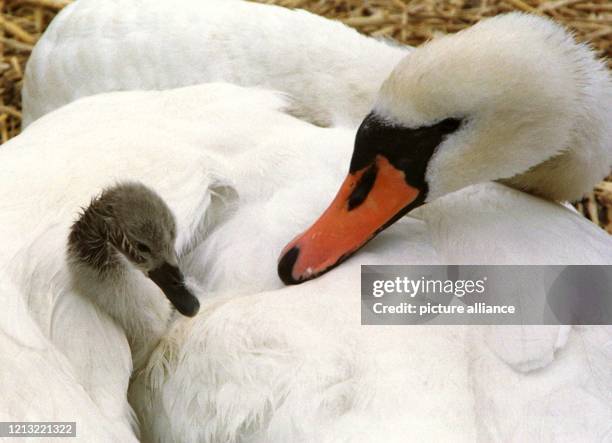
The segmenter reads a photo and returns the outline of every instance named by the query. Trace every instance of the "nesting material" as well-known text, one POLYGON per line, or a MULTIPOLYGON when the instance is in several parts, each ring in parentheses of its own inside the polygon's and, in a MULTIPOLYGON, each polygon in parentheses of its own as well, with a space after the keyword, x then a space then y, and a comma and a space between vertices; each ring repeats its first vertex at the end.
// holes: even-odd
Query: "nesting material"
MULTIPOLYGON (((263 3, 272 3, 291 8, 301 8, 326 17, 339 20, 365 34, 377 37, 389 38, 411 45, 418 45, 438 34, 456 32, 475 23, 484 17, 517 10, 548 16, 569 27, 581 41, 589 41, 600 54, 608 59, 608 64, 612 69, 612 3, 607 0, 392 0, 259 0, 263 3)), ((5 142, 19 133, 21 122, 21 90, 25 65, 33 46, 51 20, 70 0, 0 0, 0 143, 5 142)), ((601 183, 576 206, 585 216, 612 234, 612 175, 606 181, 601 183)))

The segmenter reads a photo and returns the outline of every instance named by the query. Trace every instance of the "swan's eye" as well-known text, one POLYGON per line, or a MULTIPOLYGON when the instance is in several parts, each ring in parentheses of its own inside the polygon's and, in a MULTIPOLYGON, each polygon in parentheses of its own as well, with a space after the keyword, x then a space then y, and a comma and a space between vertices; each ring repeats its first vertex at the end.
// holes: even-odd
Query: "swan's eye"
POLYGON ((137 242, 136 245, 137 248, 140 252, 145 253, 150 253, 151 251, 151 250, 147 245, 143 243, 137 242))
POLYGON ((461 124, 461 120, 452 118, 449 118, 442 121, 437 125, 440 129, 442 133, 448 134, 453 132, 457 130, 461 124))

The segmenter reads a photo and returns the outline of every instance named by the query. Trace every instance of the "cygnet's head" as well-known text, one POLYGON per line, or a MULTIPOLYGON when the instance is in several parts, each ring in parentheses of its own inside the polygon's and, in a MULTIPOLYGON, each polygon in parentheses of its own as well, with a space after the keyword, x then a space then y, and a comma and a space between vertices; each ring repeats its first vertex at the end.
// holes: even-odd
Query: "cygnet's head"
POLYGON ((76 263, 87 266, 104 278, 118 277, 126 266, 132 266, 142 272, 156 284, 181 314, 189 316, 195 315, 199 308, 198 300, 185 285, 184 277, 179 268, 177 256, 175 251, 176 225, 173 214, 162 198, 149 188, 139 183, 127 182, 107 188, 86 207, 79 219, 73 224, 69 237, 69 256, 76 263))
POLYGON ((286 246, 279 261, 278 274, 285 283, 294 284, 313 278, 337 265, 360 248, 379 232, 413 209, 429 201, 472 184, 498 180, 525 191, 555 200, 576 199, 610 172, 612 128, 612 83, 606 69, 587 46, 576 43, 568 32, 550 20, 524 14, 509 14, 485 20, 462 32, 436 39, 418 48, 401 61, 381 87, 374 109, 364 120, 357 133, 348 175, 330 206, 309 229, 286 246))

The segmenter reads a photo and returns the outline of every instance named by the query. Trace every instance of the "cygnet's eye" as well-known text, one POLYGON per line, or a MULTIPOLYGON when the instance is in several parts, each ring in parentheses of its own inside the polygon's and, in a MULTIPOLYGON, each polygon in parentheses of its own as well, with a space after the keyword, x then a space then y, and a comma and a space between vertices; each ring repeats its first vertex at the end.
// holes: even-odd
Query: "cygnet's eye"
POLYGON ((140 252, 145 253, 150 253, 151 251, 151 250, 146 244, 139 242, 137 242, 136 245, 137 248, 140 252))

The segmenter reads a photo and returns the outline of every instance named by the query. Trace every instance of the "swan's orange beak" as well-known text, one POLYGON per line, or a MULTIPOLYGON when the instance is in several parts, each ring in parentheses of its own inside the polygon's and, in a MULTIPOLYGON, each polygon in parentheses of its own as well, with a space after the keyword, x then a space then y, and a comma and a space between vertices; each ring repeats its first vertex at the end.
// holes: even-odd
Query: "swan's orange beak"
POLYGON ((422 204, 424 199, 420 190, 409 185, 405 179, 404 172, 395 168, 383 155, 377 155, 373 163, 348 175, 330 206, 308 230, 293 240, 283 249, 278 265, 278 274, 285 284, 296 284, 313 278, 335 267, 362 247, 377 234, 413 208, 422 204))

